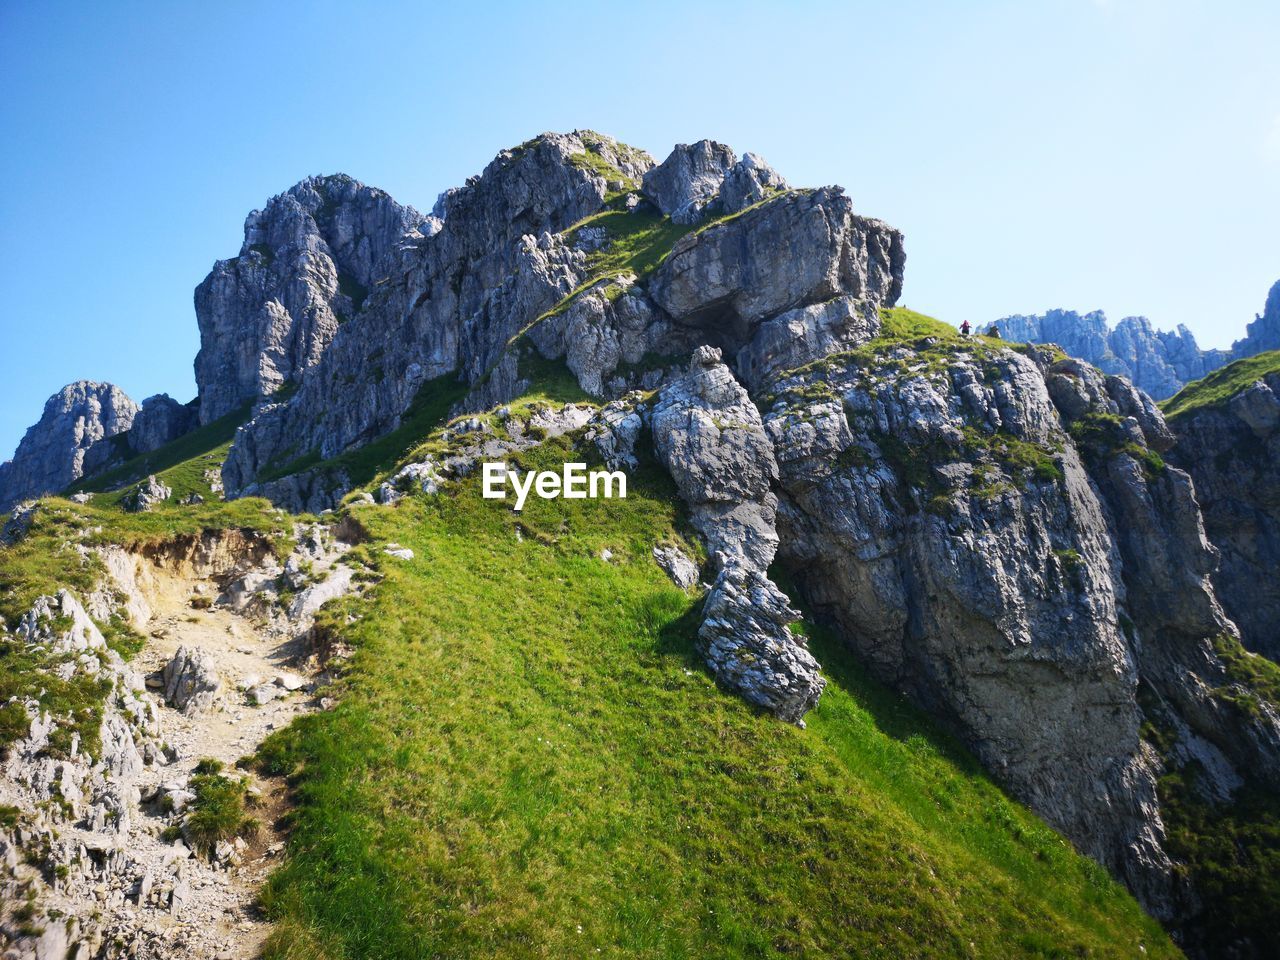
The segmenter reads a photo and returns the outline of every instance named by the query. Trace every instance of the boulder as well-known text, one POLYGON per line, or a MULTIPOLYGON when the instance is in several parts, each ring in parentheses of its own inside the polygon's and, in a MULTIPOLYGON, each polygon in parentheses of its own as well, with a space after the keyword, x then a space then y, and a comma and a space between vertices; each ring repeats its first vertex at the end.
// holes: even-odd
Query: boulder
POLYGON ((690 145, 678 144, 666 160, 646 173, 642 183, 643 194, 676 223, 689 224, 698 222, 702 218, 707 207, 718 195, 727 175, 737 160, 731 148, 711 140, 702 140, 690 145))
POLYGON ((771 442, 748 395, 721 360, 721 350, 706 345, 693 352, 686 376, 664 387, 650 417, 655 453, 671 474, 689 510, 691 523, 705 539, 717 576, 704 604, 698 644, 718 682, 785 720, 803 725, 803 715, 817 703, 825 683, 801 636, 791 634, 787 625, 800 617, 766 573, 779 545, 775 525, 776 498, 770 487, 778 475, 771 442))
POLYGON ((679 547, 658 545, 654 547, 652 553, 656 563, 671 578, 672 582, 682 589, 689 589, 697 583, 699 574, 698 566, 679 547))
POLYGON ((156 505, 169 499, 172 494, 171 488, 157 479, 156 475, 149 475, 146 479, 125 496, 121 502, 125 510, 129 512, 146 512, 150 510, 156 505))
POLYGON ((180 647, 163 670, 165 697, 167 703, 185 715, 190 715, 208 710, 213 706, 222 686, 218 673, 216 661, 207 652, 185 645, 180 647))

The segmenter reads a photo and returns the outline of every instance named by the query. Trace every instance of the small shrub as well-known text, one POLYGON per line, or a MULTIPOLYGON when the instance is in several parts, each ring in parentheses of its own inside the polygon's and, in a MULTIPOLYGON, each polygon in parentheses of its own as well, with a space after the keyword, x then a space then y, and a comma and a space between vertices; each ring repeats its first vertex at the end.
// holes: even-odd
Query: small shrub
POLYGON ((195 849, 207 853, 218 841, 227 839, 249 829, 257 830, 256 822, 247 816, 245 810, 246 785, 244 781, 231 779, 219 773, 198 773, 191 778, 191 789, 196 795, 183 826, 184 833, 195 849))

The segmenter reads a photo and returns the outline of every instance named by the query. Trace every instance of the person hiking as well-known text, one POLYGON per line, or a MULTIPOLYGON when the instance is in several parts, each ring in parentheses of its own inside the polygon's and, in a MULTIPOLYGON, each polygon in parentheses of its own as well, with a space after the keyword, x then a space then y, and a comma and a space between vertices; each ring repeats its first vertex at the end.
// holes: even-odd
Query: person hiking
POLYGON ((997 324, 993 323, 988 330, 986 336, 997 339, 1001 339, 1001 334, 997 324))
POLYGON ((967 319, 962 322, 960 326, 960 331, 962 336, 966 337, 970 336, 971 326, 967 319))

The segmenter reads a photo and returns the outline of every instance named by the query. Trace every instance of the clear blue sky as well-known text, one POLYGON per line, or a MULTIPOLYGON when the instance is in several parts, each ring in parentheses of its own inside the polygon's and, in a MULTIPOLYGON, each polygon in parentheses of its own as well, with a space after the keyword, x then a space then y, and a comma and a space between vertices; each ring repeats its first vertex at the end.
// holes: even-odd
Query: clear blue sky
POLYGON ((246 213, 308 174, 344 171, 426 210, 440 191, 479 171, 497 151, 541 131, 593 127, 663 156, 673 143, 711 137, 764 155, 796 185, 843 184, 858 208, 906 231, 908 258, 904 303, 954 322, 1062 307, 1146 314, 1163 328, 1185 322, 1208 347, 1240 337, 1280 270, 1280 3, 1138 0, 893 3, 470 3, 81 3, 0 1, 0 458, 8 456, 51 392, 74 378, 112 380, 138 399, 163 390, 184 401, 195 394, 191 366, 199 342, 190 295, 216 258, 236 255, 246 213))

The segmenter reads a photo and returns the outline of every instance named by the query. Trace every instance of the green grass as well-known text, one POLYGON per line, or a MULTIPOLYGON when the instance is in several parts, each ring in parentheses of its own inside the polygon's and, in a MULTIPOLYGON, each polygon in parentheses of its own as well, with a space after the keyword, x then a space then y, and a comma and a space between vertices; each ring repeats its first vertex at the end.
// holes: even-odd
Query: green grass
POLYGON ((1221 699, 1228 700, 1252 717, 1259 717, 1262 711, 1260 700, 1267 702, 1273 710, 1280 711, 1280 665, 1265 657, 1252 653, 1244 648, 1238 639, 1228 634, 1223 634, 1214 638, 1213 644, 1215 652, 1221 661, 1230 680, 1237 686, 1213 692, 1221 699))
POLYGON ((607 200, 639 188, 639 183, 614 166, 597 153, 589 149, 583 153, 573 155, 568 159, 571 165, 587 170, 599 176, 612 183, 620 183, 622 186, 611 191, 605 196, 607 200))
POLYGON ((351 300, 354 311, 358 313, 361 309, 368 295, 368 289, 353 277, 345 273, 340 272, 338 276, 339 293, 351 300))
POLYGON ((190 781, 190 789, 196 795, 183 821, 183 833, 197 852, 209 855, 218 841, 255 833, 259 823, 246 812, 247 784, 245 780, 224 775, 219 761, 206 759, 199 762, 190 781))
POLYGON ((1157 784, 1166 837, 1165 850, 1178 862, 1176 869, 1195 886, 1198 902, 1187 904, 1179 923, 1188 946, 1205 956, 1227 956, 1237 952, 1240 940, 1247 937, 1257 946, 1273 945, 1275 931, 1280 928, 1280 799, 1246 772, 1246 781, 1228 801, 1210 801, 1204 788, 1204 770, 1197 761, 1183 762, 1175 748, 1177 737, 1161 703, 1146 686, 1139 686, 1139 696, 1146 718, 1141 733, 1161 756, 1165 770, 1157 784))
MULTIPOLYGON (((828 634, 811 631, 830 684, 806 731, 778 722, 717 688, 694 651, 699 601, 674 587, 651 561, 652 545, 684 535, 671 482, 655 470, 633 473, 626 500, 530 501, 519 518, 502 503, 482 500, 474 477, 434 498, 411 497, 394 508, 356 507, 373 540, 354 553, 384 578, 371 595, 327 607, 322 623, 355 646, 355 655, 335 687, 338 708, 305 718, 269 740, 259 756, 266 771, 287 774, 296 796, 288 863, 270 881, 262 901, 279 926, 267 949, 268 957, 766 957, 1135 956, 1143 943, 1149 957, 1178 955, 1162 932, 1106 874, 994 786, 967 755, 897 698, 868 680, 828 634), (412 562, 385 557, 377 545, 392 539, 415 550, 412 562)), ((526 468, 583 456, 553 440, 519 459, 526 468)))
POLYGON ((1198 911, 1184 919, 1184 929, 1197 942, 1207 947, 1206 956, 1227 956, 1230 947, 1246 936, 1259 945, 1274 944, 1275 933, 1280 927, 1280 802, 1273 792, 1250 783, 1240 789, 1229 804, 1221 805, 1206 802, 1194 785, 1201 773, 1194 765, 1168 772, 1158 783, 1168 853, 1182 863, 1179 869, 1193 881, 1201 902, 1198 911))
POLYGON ((1083 454, 1089 459, 1109 458, 1118 454, 1128 455, 1139 462, 1149 480, 1154 480, 1164 472, 1166 465, 1162 457, 1148 447, 1132 440, 1124 428, 1122 419, 1116 414, 1091 412, 1072 422, 1069 427, 1069 432, 1083 454))
POLYGON ((1280 351, 1269 351, 1247 358, 1235 361, 1209 374, 1203 378, 1188 384, 1172 397, 1164 401, 1160 405, 1167 418, 1173 420, 1187 415, 1197 410, 1220 406, 1256 381, 1266 376, 1280 371, 1280 351))
POLYGON ((930 337, 946 340, 959 339, 960 335, 956 328, 942 321, 903 307, 893 307, 880 309, 882 327, 879 337, 886 340, 905 341, 912 341, 930 337))
POLYGON ((423 383, 403 417, 398 428, 357 448, 322 461, 317 450, 264 469, 257 478, 261 484, 306 470, 319 469, 333 474, 346 473, 352 486, 364 486, 395 465, 410 448, 433 426, 443 419, 449 411, 467 392, 467 385, 459 381, 455 374, 447 374, 423 383))

